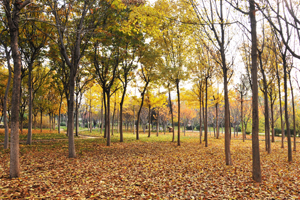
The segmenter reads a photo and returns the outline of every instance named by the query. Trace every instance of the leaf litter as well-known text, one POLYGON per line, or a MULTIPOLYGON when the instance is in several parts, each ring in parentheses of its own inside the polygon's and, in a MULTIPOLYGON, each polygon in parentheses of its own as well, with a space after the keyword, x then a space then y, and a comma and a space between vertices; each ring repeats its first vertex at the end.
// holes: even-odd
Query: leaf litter
POLYGON ((263 181, 259 184, 252 181, 252 166, 251 141, 242 142, 237 140, 231 140, 231 150, 233 166, 225 166, 224 140, 210 139, 210 145, 206 147, 195 140, 185 141, 179 148, 176 143, 166 142, 142 142, 138 141, 127 143, 113 143, 111 147, 106 147, 104 143, 95 140, 76 140, 77 159, 67 159, 67 145, 65 141, 44 142, 30 146, 22 145, 20 154, 21 174, 20 178, 9 179, 9 151, 0 149, 0 197, 11 199, 16 198, 31 199, 40 198, 107 199, 111 198, 116 199, 300 199, 300 176, 298 151, 293 153, 294 162, 287 163, 287 149, 282 149, 279 142, 272 143, 272 151, 269 156, 264 150, 262 142, 260 147, 262 174, 263 181))

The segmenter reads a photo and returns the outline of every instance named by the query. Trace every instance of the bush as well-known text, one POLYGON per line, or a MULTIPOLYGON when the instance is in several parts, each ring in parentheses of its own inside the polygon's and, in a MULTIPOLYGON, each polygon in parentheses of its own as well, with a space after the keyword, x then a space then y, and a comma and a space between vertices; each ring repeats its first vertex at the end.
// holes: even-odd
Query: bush
POLYGON ((193 127, 191 126, 186 126, 186 130, 193 130, 193 127))
POLYGON ((248 135, 250 135, 251 132, 248 131, 244 132, 248 135))
MULTIPOLYGON (((195 126, 196 130, 200 130, 200 125, 199 124, 195 126)), ((202 131, 204 128, 204 126, 202 126, 202 131)))
POLYGON ((60 125, 61 126, 66 126, 66 123, 65 122, 61 122, 60 125))
MULTIPOLYGON (((290 129, 290 135, 293 136, 294 136, 294 130, 292 129, 290 129)), ((298 135, 299 137, 299 131, 296 131, 296 137, 298 135)), ((287 131, 285 129, 285 136, 287 136, 287 131)))
POLYGON ((281 129, 277 128, 274 128, 275 136, 279 136, 281 133, 281 129))

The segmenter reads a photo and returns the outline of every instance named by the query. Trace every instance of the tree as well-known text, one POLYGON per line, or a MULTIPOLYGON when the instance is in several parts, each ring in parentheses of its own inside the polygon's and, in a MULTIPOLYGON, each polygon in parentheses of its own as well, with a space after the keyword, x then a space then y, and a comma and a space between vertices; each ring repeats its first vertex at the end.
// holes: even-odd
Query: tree
POLYGON ((67 131, 69 140, 69 158, 76 158, 73 129, 74 131, 74 117, 73 113, 74 107, 74 102, 75 80, 78 72, 78 68, 80 64, 81 59, 84 55, 93 32, 98 26, 100 20, 95 20, 102 17, 101 9, 98 9, 97 15, 92 8, 95 6, 102 8, 101 6, 96 4, 95 0, 87 0, 83 2, 73 1, 63 1, 65 2, 51 1, 47 0, 47 4, 49 7, 54 17, 55 25, 57 30, 58 36, 58 44, 61 56, 62 59, 69 69, 69 96, 67 96, 68 102, 68 127, 67 131), (77 12, 77 15, 73 14, 73 11, 77 12))
POLYGON ((140 28, 138 23, 127 23, 131 22, 130 13, 133 12, 136 7, 141 3, 138 1, 131 4, 126 4, 124 15, 122 17, 122 21, 126 22, 124 23, 128 32, 123 36, 124 42, 122 47, 123 51, 122 60, 120 64, 121 65, 119 73, 119 79, 122 85, 122 95, 120 103, 120 142, 123 142, 123 131, 122 127, 123 121, 123 106, 128 84, 134 79, 134 72, 137 68, 137 64, 139 61, 141 53, 143 50, 143 43, 144 38, 141 30, 137 32, 133 30, 140 28))
POLYGON ((140 107, 138 111, 137 120, 136 135, 136 139, 139 140, 139 124, 141 111, 144 103, 145 95, 147 89, 150 83, 158 79, 158 67, 161 66, 161 61, 158 52, 154 50, 156 49, 149 48, 144 52, 143 56, 140 61, 141 64, 139 69, 138 70, 137 74, 143 84, 143 86, 138 89, 141 94, 141 100, 140 107))
POLYGON ((10 178, 20 177, 19 149, 19 120, 20 98, 21 76, 21 66, 22 68, 21 60, 21 56, 19 50, 19 26, 21 11, 32 1, 28 0, 23 1, 19 0, 15 0, 14 4, 11 6, 11 1, 7 0, 2 0, 2 5, 5 11, 6 16, 8 24, 8 27, 10 34, 12 57, 14 64, 13 92, 12 97, 12 106, 11 110, 12 114, 11 119, 11 136, 10 159, 10 178))
POLYGON ((8 69, 8 79, 6 85, 5 94, 3 100, 3 105, 2 114, 4 118, 3 120, 4 122, 5 134, 4 145, 4 149, 8 149, 9 145, 9 129, 7 119, 7 102, 9 89, 11 84, 12 72, 12 68, 10 62, 11 56, 9 48, 9 44, 7 40, 8 38, 7 30, 6 32, 4 28, 3 30, 0 34, 0 42, 3 47, 4 47, 6 60, 8 69))
MULTIPOLYGON (((32 143, 32 121, 33 99, 33 92, 32 72, 35 62, 39 59, 41 59, 41 54, 43 50, 46 46, 49 38, 47 34, 43 33, 46 32, 52 33, 52 29, 45 23, 38 21, 29 21, 22 25, 20 43, 20 48, 26 64, 28 71, 28 101, 27 99, 28 105, 28 131, 26 144, 31 145, 32 143)), ((34 18, 37 19, 41 19, 45 18, 45 17, 38 6, 29 5, 25 15, 26 19, 30 19, 34 18)))
MULTIPOLYGON (((180 81, 186 80, 188 74, 185 72, 184 68, 186 64, 186 57, 187 51, 189 44, 187 40, 191 32, 189 25, 185 23, 181 23, 181 20, 186 22, 189 17, 189 5, 183 1, 171 2, 157 1, 154 6, 159 12, 160 17, 159 17, 161 25, 160 28, 160 34, 155 35, 155 40, 161 51, 163 55, 165 63, 162 70, 164 75, 170 82, 176 86, 178 105, 178 121, 180 122, 180 81)), ((177 145, 180 146, 180 123, 178 125, 178 136, 177 145)))
POLYGON ((241 118, 243 141, 244 143, 245 139, 245 132, 243 120, 244 115, 243 112, 243 108, 244 98, 247 94, 248 88, 246 80, 246 77, 242 74, 240 78, 240 83, 237 84, 235 88, 236 90, 239 94, 239 100, 241 104, 241 118))
MULTIPOLYGON (((228 28, 231 23, 227 21, 229 20, 224 18, 224 16, 229 15, 225 13, 223 1, 211 1, 208 3, 202 0, 200 5, 204 8, 204 12, 200 12, 199 8, 194 0, 190 0, 190 2, 193 7, 198 19, 198 24, 205 24, 201 26, 201 27, 205 36, 211 44, 213 49, 211 50, 213 58, 220 67, 222 71, 223 76, 225 108, 225 159, 226 165, 232 165, 230 149, 230 126, 228 89, 228 83, 231 77, 233 72, 230 68, 232 64, 227 61, 226 56, 231 39, 231 38, 226 35, 228 28)), ((230 8, 226 10, 229 14, 230 8)))
POLYGON ((251 72, 252 106, 252 157, 253 155, 252 162, 252 176, 253 180, 260 183, 262 179, 261 172, 260 156, 259 149, 259 140, 258 136, 259 130, 259 118, 258 99, 257 66, 257 46, 258 48, 257 39, 257 34, 256 7, 257 3, 253 0, 249 0, 249 11, 244 11, 240 8, 239 1, 237 0, 232 1, 226 0, 232 6, 241 13, 250 17, 250 23, 251 29, 250 27, 251 41, 251 72))

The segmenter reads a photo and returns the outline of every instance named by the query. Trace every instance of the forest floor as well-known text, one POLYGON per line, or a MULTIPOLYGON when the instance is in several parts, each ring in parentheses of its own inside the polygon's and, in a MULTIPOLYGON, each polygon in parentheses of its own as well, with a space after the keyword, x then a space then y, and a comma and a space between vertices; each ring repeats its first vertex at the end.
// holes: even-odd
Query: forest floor
POLYGON ((204 143, 200 144, 197 134, 192 133, 182 137, 181 147, 175 142, 170 142, 171 134, 156 136, 152 134, 149 139, 146 134, 140 134, 140 141, 136 141, 133 133, 124 133, 125 142, 120 144, 118 133, 112 137, 112 145, 108 148, 104 138, 75 140, 77 159, 68 159, 68 141, 45 141, 28 145, 20 144, 20 164, 21 174, 20 178, 9 179, 9 150, 4 150, 2 145, 0 149, 0 198, 20 198, 24 199, 49 198, 56 198, 63 199, 67 198, 80 199, 86 198, 103 199, 111 198, 116 199, 212 199, 298 199, 300 195, 300 165, 299 151, 293 152, 293 163, 287 163, 287 143, 282 150, 280 142, 271 143, 272 151, 270 155, 264 151, 264 142, 260 142, 262 176, 262 183, 256 183, 252 181, 252 169, 251 140, 242 141, 233 139, 231 143, 232 166, 225 166, 224 140, 209 137, 208 147, 204 147, 204 143))

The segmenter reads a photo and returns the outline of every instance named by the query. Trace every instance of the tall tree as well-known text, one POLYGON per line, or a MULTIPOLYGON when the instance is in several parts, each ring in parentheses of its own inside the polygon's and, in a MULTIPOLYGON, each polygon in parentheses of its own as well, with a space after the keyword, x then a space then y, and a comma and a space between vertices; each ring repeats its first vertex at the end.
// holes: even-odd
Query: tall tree
POLYGON ((12 111, 11 120, 11 136, 10 159, 10 178, 20 177, 19 148, 19 120, 20 98, 21 76, 21 66, 22 68, 21 60, 21 56, 19 50, 19 24, 21 15, 21 11, 32 1, 28 0, 23 1, 19 0, 15 0, 13 4, 11 5, 12 2, 8 0, 2 0, 2 5, 4 8, 7 19, 10 35, 12 56, 14 64, 13 92, 12 97, 12 104, 11 113, 12 111))
POLYGON ((259 130, 259 119, 258 98, 258 84, 257 71, 258 73, 257 66, 257 49, 258 45, 257 40, 257 34, 256 7, 257 3, 253 0, 249 0, 249 10, 247 11, 242 10, 240 6, 240 2, 237 0, 226 0, 228 3, 241 13, 250 17, 250 24, 251 44, 251 72, 252 106, 252 176, 253 180, 257 182, 261 182, 262 178, 261 171, 260 157, 259 144, 259 140, 258 136, 259 130))
POLYGON ((171 2, 157 1, 154 6, 159 12, 161 22, 160 30, 160 34, 156 35, 155 39, 160 48, 164 58, 165 63, 163 69, 169 80, 175 85, 177 93, 178 109, 178 132, 177 145, 180 146, 180 82, 186 79, 188 74, 185 72, 184 67, 186 63, 186 57, 189 44, 187 41, 188 38, 191 33, 190 28, 187 23, 181 23, 181 21, 188 21, 189 15, 188 16, 189 11, 188 6, 190 6, 183 1, 171 2))
MULTIPOLYGON (((28 105, 28 131, 26 144, 32 145, 32 123, 33 115, 32 117, 33 103, 33 89, 32 72, 34 64, 41 55, 42 50, 44 49, 47 44, 48 40, 48 35, 43 33, 47 31, 51 33, 52 29, 45 23, 39 21, 35 21, 31 20, 23 25, 20 31, 21 38, 20 39, 20 48, 26 64, 28 71, 28 101, 27 99, 28 105)), ((43 20, 44 16, 39 7, 30 5, 27 10, 25 14, 26 19, 39 19, 43 20)))
POLYGON ((243 143, 245 140, 245 133, 243 119, 244 116, 243 111, 244 110, 243 106, 244 100, 245 102, 244 98, 247 94, 248 88, 246 80, 246 77, 242 74, 240 78, 240 83, 237 84, 235 88, 236 90, 239 94, 239 99, 241 106, 241 119, 242 129, 243 143))
POLYGON ((207 2, 203 0, 199 2, 202 8, 203 6, 203 12, 201 12, 198 5, 195 0, 190 0, 190 2, 193 7, 198 20, 198 24, 202 24, 201 29, 199 31, 203 30, 203 36, 205 36, 211 44, 213 51, 218 52, 214 55, 221 55, 214 58, 215 62, 219 65, 222 71, 223 77, 224 90, 225 112, 225 159, 226 165, 232 165, 231 155, 230 150, 230 120, 228 90, 228 83, 230 79, 233 72, 231 68, 232 63, 228 63, 228 56, 226 56, 232 38, 227 35, 228 29, 231 24, 228 19, 225 18, 230 11, 230 7, 225 11, 224 5, 224 1, 215 1, 217 0, 207 2))
POLYGON ((9 89, 11 84, 12 72, 12 68, 10 63, 11 55, 9 48, 9 36, 6 29, 3 29, 0 34, 0 42, 3 47, 4 47, 6 60, 8 69, 8 79, 6 85, 5 94, 3 100, 3 109, 2 111, 3 115, 3 119, 5 131, 4 145, 4 149, 8 149, 9 145, 9 130, 7 116, 7 102, 9 89))
POLYGON ((160 65, 161 67, 161 61, 158 52, 154 50, 156 49, 149 48, 144 52, 143 56, 140 61, 141 64, 139 69, 137 73, 139 78, 143 85, 143 86, 139 88, 139 92, 141 93, 141 100, 140 105, 137 116, 136 137, 137 140, 139 140, 139 127, 140 117, 144 102, 146 92, 148 88, 150 83, 158 79, 158 69, 160 65))
POLYGON ((53 1, 47 0, 47 5, 49 6, 54 17, 54 20, 58 35, 58 44, 61 56, 64 61, 69 69, 69 96, 67 97, 68 101, 68 129, 67 129, 69 145, 69 157, 72 158, 76 157, 74 138, 73 129, 74 131, 74 117, 73 113, 74 109, 74 102, 75 80, 78 72, 78 68, 80 64, 81 59, 84 55, 90 39, 92 35, 97 26, 98 28, 99 20, 95 20, 102 17, 99 9, 97 14, 94 12, 97 11, 91 8, 98 6, 95 0, 87 0, 83 2, 77 1, 53 1), (76 11, 76 14, 72 13, 76 11))

